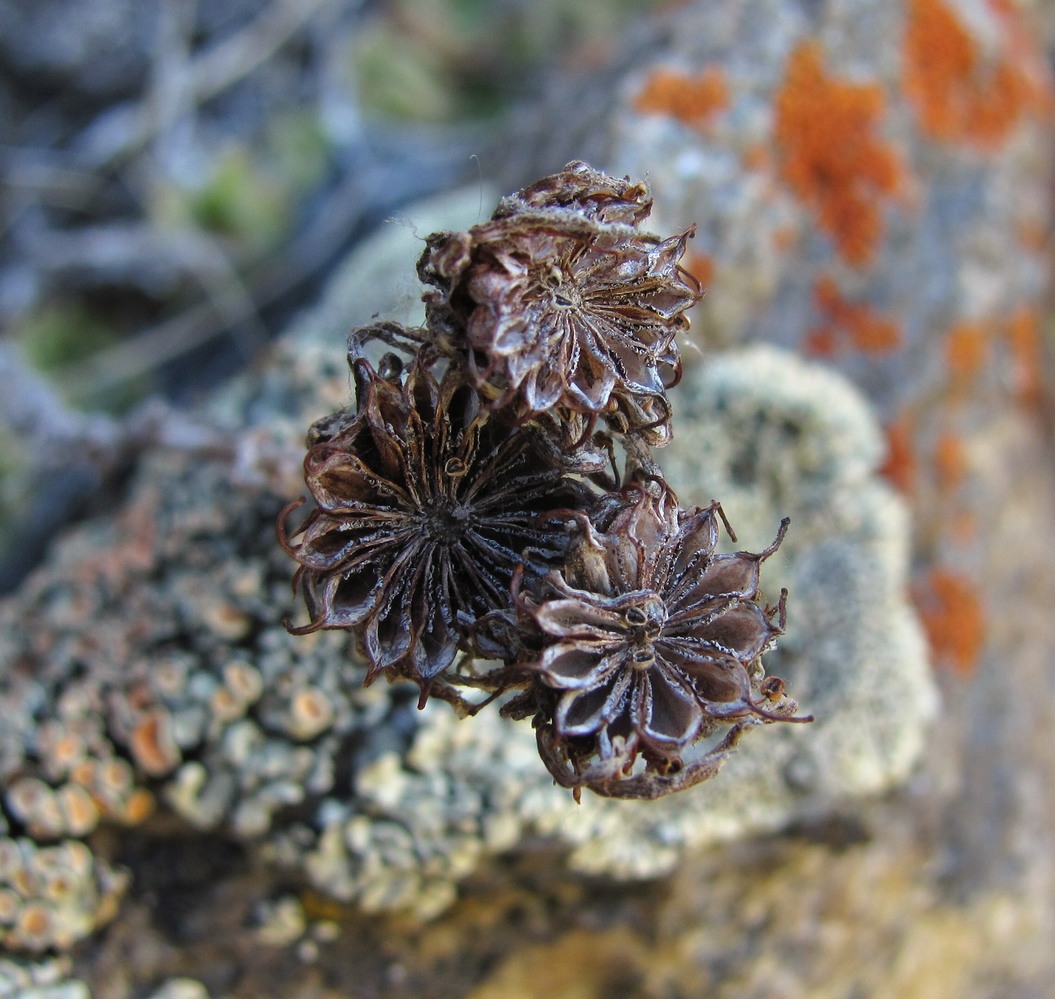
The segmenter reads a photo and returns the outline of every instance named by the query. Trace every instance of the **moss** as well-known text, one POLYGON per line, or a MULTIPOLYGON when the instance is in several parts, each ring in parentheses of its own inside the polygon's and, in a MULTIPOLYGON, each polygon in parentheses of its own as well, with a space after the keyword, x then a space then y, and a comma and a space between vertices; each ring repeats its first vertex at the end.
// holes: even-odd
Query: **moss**
POLYGON ((276 181, 257 166, 247 149, 234 147, 218 159, 207 182, 198 190, 187 192, 186 209, 191 222, 216 235, 234 239, 251 251, 259 252, 276 244, 288 228, 291 209, 289 198, 276 181))
POLYGON ((67 369, 98 351, 115 343, 119 338, 117 330, 80 306, 72 305, 52 305, 31 316, 16 333, 26 361, 42 372, 51 373, 67 369))
POLYGON ((330 163, 331 145, 326 133, 316 118, 308 113, 287 113, 270 120, 266 138, 266 152, 269 168, 285 190, 297 195, 309 192, 320 183, 330 163))

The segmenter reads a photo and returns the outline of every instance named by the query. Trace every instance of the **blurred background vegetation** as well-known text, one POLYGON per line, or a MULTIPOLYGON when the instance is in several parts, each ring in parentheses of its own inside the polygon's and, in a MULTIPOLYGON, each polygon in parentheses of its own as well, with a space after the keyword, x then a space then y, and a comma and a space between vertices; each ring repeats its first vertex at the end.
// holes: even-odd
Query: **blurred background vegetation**
POLYGON ((658 5, 659 0, 214 0, 6 0, 0 7, 0 329, 0 591, 11 588, 38 554, 55 524, 70 515, 119 459, 80 465, 60 450, 78 450, 78 438, 114 443, 114 430, 150 398, 185 404, 247 363, 315 293, 331 269, 358 240, 410 200, 493 171, 518 109, 542 90, 551 73, 590 69, 603 61, 628 23, 658 5))

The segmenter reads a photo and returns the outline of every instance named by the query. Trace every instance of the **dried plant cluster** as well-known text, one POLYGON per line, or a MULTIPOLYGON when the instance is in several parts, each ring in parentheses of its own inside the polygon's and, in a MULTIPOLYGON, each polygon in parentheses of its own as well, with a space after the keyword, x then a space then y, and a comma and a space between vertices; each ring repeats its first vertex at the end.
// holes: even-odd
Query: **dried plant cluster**
POLYGON ((285 525, 303 499, 292 502, 279 518, 279 539, 298 565, 293 581, 311 616, 298 635, 329 627, 350 629, 369 665, 365 680, 406 678, 420 687, 420 705, 437 696, 469 715, 509 692, 501 710, 509 717, 532 719, 542 760, 560 785, 616 797, 658 797, 713 776, 747 727, 778 720, 801 720, 780 679, 765 677, 760 658, 784 630, 786 593, 770 607, 758 588, 761 564, 778 549, 786 527, 762 553, 718 553, 720 527, 735 540, 718 503, 683 510, 652 454, 672 436, 668 392, 682 371, 678 342, 701 289, 678 264, 693 229, 663 240, 640 229, 653 204, 645 186, 573 163, 501 202, 491 219, 464 232, 430 235, 417 267, 426 289, 426 326, 416 330, 383 321, 355 331, 348 341, 356 402, 311 427, 304 466, 311 512, 290 532, 285 525))

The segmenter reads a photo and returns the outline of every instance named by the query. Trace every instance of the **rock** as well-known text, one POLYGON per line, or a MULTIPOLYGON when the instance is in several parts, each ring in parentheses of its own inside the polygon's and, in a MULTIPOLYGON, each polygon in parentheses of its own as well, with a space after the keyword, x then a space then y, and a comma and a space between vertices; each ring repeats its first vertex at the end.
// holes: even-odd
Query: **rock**
MULTIPOLYGON (((1048 556, 1055 510, 1042 422, 1051 385, 1039 308, 1047 276, 1049 83, 1010 6, 957 0, 799 5, 753 0, 743 4, 688 4, 671 11, 618 75, 591 78, 610 106, 591 131, 607 168, 649 176, 661 233, 698 221, 696 272, 712 287, 694 330, 705 354, 673 393, 675 442, 657 456, 687 504, 720 499, 745 548, 765 546, 785 514, 793 526, 771 570, 791 591, 789 632, 769 664, 817 719, 811 727, 758 730, 714 782, 658 803, 571 802, 538 764, 529 727, 486 714, 461 722, 441 703, 418 713, 403 687, 358 688, 361 670, 342 635, 287 636, 289 564, 273 542, 273 515, 301 488, 297 466, 304 427, 348 399, 343 334, 376 313, 408 323, 419 311, 413 265, 421 240, 409 228, 389 227, 355 253, 314 312, 302 318, 260 367, 213 397, 204 416, 228 436, 225 455, 159 452, 141 464, 120 510, 58 538, 48 562, 0 612, 0 784, 4 792, 0 853, 87 841, 92 871, 117 871, 122 842, 140 844, 135 867, 147 879, 174 836, 239 855, 178 917, 185 965, 212 994, 225 961, 239 963, 241 992, 322 987, 299 963, 326 970, 326 989, 393 994, 510 994, 545 968, 557 994, 772 995, 1045 995, 1054 986, 1055 868, 1045 844, 1055 815, 1048 680, 1055 581, 1048 556), (958 29, 981 59, 967 75, 935 75, 911 55, 913 45, 946 44, 958 29), (259 955, 260 918, 292 941, 302 930, 310 949, 259 955), (924 631, 941 672, 928 674, 924 631)), ((121 918, 99 941, 98 968, 118 960, 127 933, 157 941, 164 904, 146 911, 133 883, 121 918)), ((420 233, 476 222, 482 194, 478 188, 410 212, 420 233)), ((39 912, 43 889, 0 898, 0 910, 39 912)), ((54 946, 69 947, 102 923, 87 921, 54 946)), ((172 972, 137 970, 139 992, 172 972)), ((570 141, 555 127, 540 151, 570 141)), ((582 152, 570 148, 539 174, 582 152)))

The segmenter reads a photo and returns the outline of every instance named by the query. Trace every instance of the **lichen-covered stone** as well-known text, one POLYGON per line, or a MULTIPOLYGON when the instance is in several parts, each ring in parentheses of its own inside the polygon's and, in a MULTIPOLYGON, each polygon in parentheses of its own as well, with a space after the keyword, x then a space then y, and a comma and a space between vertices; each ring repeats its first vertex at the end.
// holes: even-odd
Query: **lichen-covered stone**
POLYGON ((41 846, 26 838, 0 838, 0 947, 9 952, 38 955, 51 951, 65 951, 113 918, 127 883, 127 874, 95 856, 83 842, 68 839, 52 846, 41 846))
MULTIPOLYGON (((389 753, 357 771, 355 798, 325 811, 318 844, 309 850, 308 870, 315 884, 372 909, 410 907, 427 916, 454 897, 453 886, 486 855, 516 849, 516 843, 546 836, 568 848, 573 869, 616 878, 648 877, 669 871, 690 848, 778 825, 864 793, 879 792, 903 780, 919 755, 936 703, 921 629, 905 595, 909 532, 905 505, 875 473, 883 450, 880 433, 863 399, 839 376, 772 349, 718 358, 692 371, 673 396, 683 434, 664 452, 664 467, 681 496, 704 501, 723 494, 742 543, 758 545, 771 531, 780 510, 792 517, 792 531, 770 570, 774 586, 787 585, 794 597, 793 624, 773 657, 773 671, 787 679, 817 720, 809 729, 767 729, 741 748, 717 780, 695 792, 647 803, 605 801, 587 796, 579 806, 554 787, 539 768, 529 728, 484 713, 462 725, 444 708, 423 711, 406 754, 389 753)), ((286 839, 276 849, 290 859, 295 849, 286 839)))
POLYGON ((150 994, 148 999, 209 999, 209 993, 206 987, 200 982, 191 978, 181 977, 168 980, 150 994))
MULTIPOLYGON (((92 870, 115 871, 112 830, 134 828, 137 841, 179 834, 230 838, 277 880, 302 878, 352 911, 442 913, 491 856, 513 864, 545 843, 561 882, 575 871, 626 879, 672 870, 696 847, 836 810, 873 817, 853 847, 744 846, 740 868, 715 853, 654 931, 681 963, 668 973, 684 994, 734 994, 815 994, 824 987, 877 995, 947 983, 951 966, 964 995, 1047 993, 1051 984, 1050 733, 1050 558, 1051 503, 1039 470, 1050 466, 1034 423, 1047 389, 1041 316, 1050 115, 1026 104, 996 139, 934 135, 901 78, 909 14, 932 5, 853 1, 795 5, 755 0, 744 4, 687 4, 668 14, 676 25, 620 74, 614 109, 591 122, 599 166, 650 178, 666 231, 698 222, 696 271, 711 287, 694 331, 707 356, 672 394, 676 433, 661 462, 687 504, 721 498, 745 548, 765 545, 785 512, 793 525, 770 570, 791 592, 789 633, 771 664, 818 719, 808 730, 762 730, 709 786, 659 804, 572 802, 540 771, 529 729, 486 715, 461 723, 441 704, 418 713, 401 687, 356 688, 361 672, 340 635, 293 639, 280 626, 294 605, 270 529, 274 513, 298 487, 302 427, 348 401, 343 334, 378 312, 412 325, 421 311, 411 265, 421 246, 411 229, 392 226, 353 255, 318 309, 301 320, 257 372, 220 392, 203 416, 230 436, 225 455, 157 453, 136 470, 121 509, 59 538, 45 567, 0 612, 0 849, 56 849, 80 837, 97 851, 92 870), (772 146, 778 103, 828 94, 878 147, 896 153, 900 183, 865 185, 873 227, 861 234, 822 223, 826 198, 793 180, 788 148, 772 146), (651 82, 659 71, 696 81, 712 66, 725 91, 689 122, 676 102, 666 113, 651 82), (943 674, 947 707, 936 721, 919 628, 904 596, 911 542, 931 646, 960 672, 943 674), (858 798, 903 782, 926 737, 925 771, 908 797, 872 812, 858 798), (779 351, 719 352, 755 340, 814 354, 858 385, 779 351), (801 967, 800 940, 819 945, 829 964, 801 967), (915 515, 874 474, 879 461, 915 515), (796 97, 790 79, 817 92, 796 97), (853 887, 830 909, 842 881, 853 887)), ((1014 36, 1010 5, 943 1, 999 67, 1014 36)), ((69 966, 20 958, 0 964, 0 994, 67 985, 69 966)), ((419 232, 470 225, 495 195, 477 188, 415 214, 419 232)), ((657 994, 673 994, 640 939, 621 929, 618 947, 657 994)), ((0 893, 0 909, 37 925, 43 891, 0 893)), ((530 173, 548 172, 584 150, 571 146, 530 173)), ((846 168, 808 145, 800 162, 846 168)), ((1022 71, 1034 76, 1035 54, 1019 37, 1022 71)), ((97 916, 63 939, 64 946, 102 924, 97 916)))
MULTIPOLYGON (((15 609, 30 626, 0 638, 8 662, 29 662, 42 653, 31 636, 46 636, 48 659, 5 693, 13 715, 28 719, 27 705, 35 697, 76 745, 65 746, 48 726, 23 731, 23 753, 8 764, 7 810, 18 821, 32 803, 41 836, 84 835, 97 821, 127 822, 135 800, 144 794, 200 831, 222 830, 261 846, 276 863, 304 871, 318 889, 368 910, 407 910, 433 916, 453 901, 458 883, 486 857, 541 835, 572 850, 571 866, 617 877, 653 876, 674 866, 686 848, 773 826, 837 796, 873 792, 902 779, 918 750, 931 700, 919 631, 903 600, 908 538, 901 501, 874 479, 882 442, 865 404, 844 381, 777 353, 757 353, 695 369, 673 398, 680 433, 668 450, 671 480, 690 504, 722 496, 745 544, 761 548, 784 513, 794 518, 788 548, 773 565, 796 599, 795 625, 778 664, 818 719, 808 732, 766 732, 714 789, 655 805, 586 801, 580 808, 553 786, 537 759, 531 727, 484 715, 460 724, 445 706, 419 713, 402 687, 358 687, 363 672, 340 633, 293 638, 280 625, 291 610, 287 570, 270 528, 294 448, 278 434, 294 431, 288 413, 318 406, 311 389, 337 380, 331 358, 311 348, 320 336, 316 328, 278 348, 290 361, 284 395, 269 398, 273 374, 236 385, 218 409, 238 403, 261 418, 277 402, 271 466, 262 457, 232 486, 227 465, 173 454, 152 459, 118 524, 73 534, 15 609), (35 804, 96 782, 108 773, 113 804, 71 830, 58 809, 35 804), (891 704, 884 696, 886 675, 906 704, 891 704), (629 823, 634 836, 612 836, 615 826, 629 823)), ((363 259, 378 259, 377 244, 363 249, 363 259)), ((341 297, 362 286, 358 273, 341 297)))
POLYGON ((694 320, 696 341, 705 346, 755 338, 823 355, 863 385, 886 419, 928 390, 945 367, 945 337, 960 322, 980 326, 994 363, 985 381, 1016 381, 1016 346, 1003 330, 1018 310, 1034 308, 1048 278, 1044 225, 1036 206, 1045 203, 1049 172, 1044 166, 1054 91, 1043 53, 1029 44, 1027 23, 1014 6, 959 0, 907 0, 895 3, 843 0, 822 7, 752 0, 743 4, 694 5, 672 16, 677 26, 662 49, 645 52, 621 81, 615 108, 596 128, 608 145, 606 167, 649 179, 656 201, 656 226, 673 229, 696 222, 695 267, 709 291, 694 320), (725 101, 702 121, 688 114, 683 98, 700 72, 723 80, 725 101), (669 103, 643 99, 658 77, 669 80, 672 72, 686 79, 681 90, 668 83, 669 103), (934 128, 936 112, 948 108, 960 116, 949 128, 934 128), (832 316, 832 290, 852 307, 832 316))
POLYGON ((0 998, 5 999, 91 999, 91 993, 86 983, 70 976, 70 963, 68 958, 61 957, 30 961, 4 958, 0 960, 0 998))

